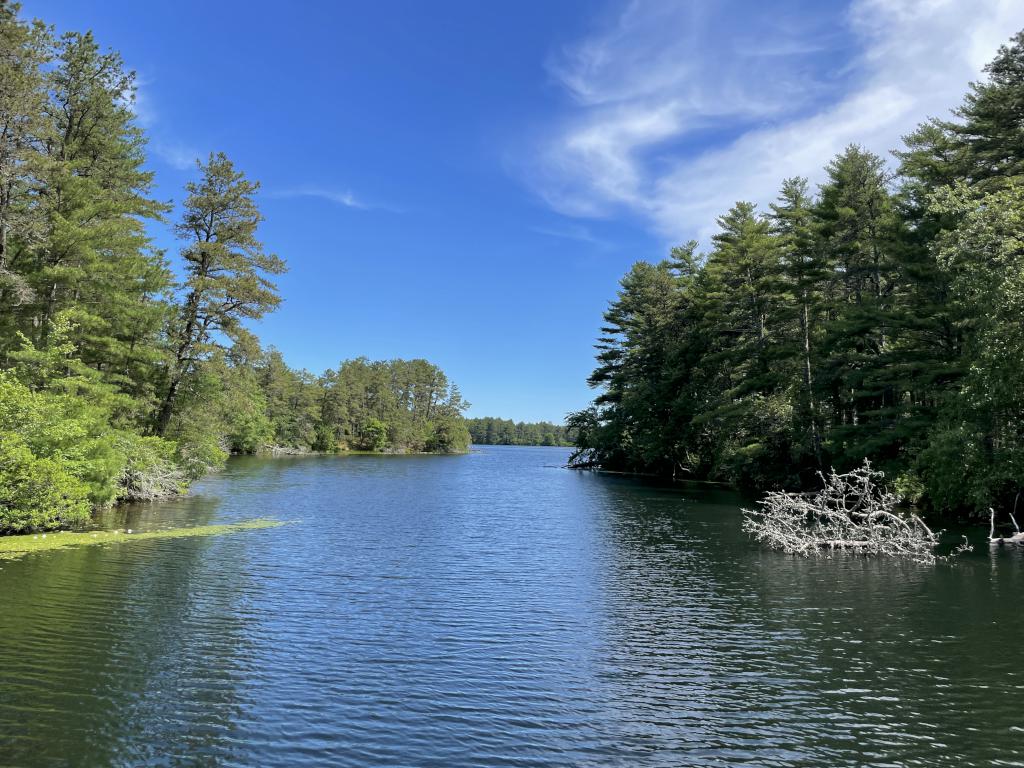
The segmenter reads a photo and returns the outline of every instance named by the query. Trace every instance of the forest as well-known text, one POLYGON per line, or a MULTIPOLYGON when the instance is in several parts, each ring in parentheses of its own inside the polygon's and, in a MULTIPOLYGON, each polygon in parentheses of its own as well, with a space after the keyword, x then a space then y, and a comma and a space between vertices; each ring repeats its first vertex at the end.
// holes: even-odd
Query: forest
POLYGON ((573 444, 565 427, 548 422, 515 422, 511 420, 492 417, 466 418, 466 424, 473 443, 480 445, 519 445, 542 446, 569 446, 573 444))
POLYGON ((287 269, 283 259, 266 251, 259 238, 258 186, 220 152, 201 162, 178 207, 153 198, 153 172, 146 169, 146 137, 134 114, 135 77, 117 53, 104 51, 90 33, 58 33, 41 22, 20 20, 18 6, 0 4, 0 340, 0 533, 51 530, 85 522, 94 508, 125 500, 155 499, 181 492, 189 482, 222 463, 228 454, 282 447, 300 451, 462 452, 470 440, 461 415, 467 404, 440 368, 424 360, 348 360, 320 375, 290 369, 277 349, 264 349, 246 325, 273 311, 282 302, 274 280, 287 269), (174 261, 152 244, 151 227, 172 225, 181 245, 174 261))
POLYGON ((665 261, 634 263, 605 314, 590 385, 599 391, 591 406, 571 415, 567 423, 579 433, 573 465, 733 483, 757 490, 814 488, 820 471, 849 470, 868 458, 902 499, 940 514, 986 514, 989 507, 1011 511, 1024 484, 1024 77, 1024 32, 1001 48, 949 118, 927 118, 895 149, 893 162, 853 145, 826 163, 823 183, 815 187, 799 176, 781 181, 777 199, 764 210, 742 200, 721 216, 706 253, 694 241, 673 249, 665 261))

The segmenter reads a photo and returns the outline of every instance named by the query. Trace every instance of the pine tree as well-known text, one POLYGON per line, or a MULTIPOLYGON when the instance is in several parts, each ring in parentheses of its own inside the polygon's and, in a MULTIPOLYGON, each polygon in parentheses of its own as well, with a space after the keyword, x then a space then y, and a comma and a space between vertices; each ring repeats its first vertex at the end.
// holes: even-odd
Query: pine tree
MULTIPOLYGON (((784 181, 777 202, 771 206, 773 229, 777 236, 780 255, 780 270, 788 291, 787 300, 796 321, 797 335, 789 334, 788 349, 782 352, 782 357, 798 357, 802 381, 798 401, 797 431, 801 434, 805 452, 813 456, 816 468, 822 469, 822 426, 817 399, 816 383, 822 315, 828 272, 823 253, 823 245, 814 215, 814 202, 810 195, 806 178, 794 177, 784 181)), ((792 325, 792 316, 786 318, 788 326, 792 325)))
POLYGON ((931 188, 949 185, 958 179, 984 192, 992 191, 1004 185, 1006 181, 1024 175, 1024 30, 1000 48, 996 56, 985 68, 987 80, 971 84, 962 104, 953 113, 953 119, 931 119, 906 138, 907 149, 896 153, 902 162, 901 171, 905 176, 922 181, 931 188))
POLYGON ((833 407, 832 453, 846 462, 859 462, 863 456, 896 450, 889 430, 894 422, 895 393, 885 368, 892 360, 891 302, 896 283, 893 241, 897 224, 889 188, 891 179, 882 159, 853 145, 827 165, 828 180, 822 187, 815 215, 820 219, 825 251, 833 276, 831 309, 823 345, 830 359, 824 383, 833 407))
MULTIPOLYGON (((5 307, 17 307, 33 298, 31 286, 17 268, 17 263, 40 234, 42 222, 32 192, 40 165, 41 143, 45 134, 44 110, 46 101, 45 80, 42 69, 49 57, 49 33, 40 23, 26 25, 17 18, 18 5, 0 7, 0 110, 0 304, 5 307)), ((14 327, 0 322, 0 330, 5 338, 13 337, 14 327)), ((2 316, 9 321, 14 315, 5 311, 2 316)))
POLYGON ((598 366, 587 383, 604 389, 595 401, 608 418, 607 428, 617 434, 622 449, 619 460, 631 468, 650 466, 672 467, 675 460, 669 432, 665 428, 672 404, 670 357, 674 334, 671 329, 677 318, 677 283, 669 261, 654 265, 638 261, 622 281, 622 287, 616 300, 605 314, 605 323, 599 343, 598 366))
POLYGON ((733 399, 741 397, 749 391, 771 391, 775 385, 770 380, 771 348, 781 330, 776 323, 780 317, 780 252, 768 220, 757 215, 753 203, 739 202, 726 214, 718 219, 719 231, 712 238, 714 247, 703 270, 714 293, 713 305, 707 308, 715 333, 721 339, 725 356, 738 384, 727 396, 733 399))
POLYGON ((15 319, 37 344, 44 345, 53 321, 59 314, 73 321, 72 339, 83 362, 103 374, 104 379, 144 401, 153 393, 147 373, 160 358, 158 338, 166 309, 162 294, 169 285, 169 273, 160 255, 152 251, 145 229, 145 221, 158 219, 164 207, 149 198, 153 174, 143 169, 145 139, 130 110, 135 80, 116 53, 101 53, 91 34, 68 33, 55 42, 52 69, 46 75, 49 96, 45 103, 39 153, 33 165, 32 207, 40 220, 38 232, 22 238, 24 245, 16 266, 35 298, 15 308, 15 319))
POLYGON ((206 164, 200 164, 201 181, 188 183, 183 218, 176 228, 178 235, 188 243, 181 253, 185 264, 184 301, 170 330, 173 348, 166 384, 155 427, 157 435, 165 434, 171 421, 182 382, 195 370, 195 366, 209 354, 218 334, 230 339, 238 336, 246 319, 259 319, 281 302, 271 277, 285 272, 285 263, 275 255, 266 253, 255 235, 262 217, 254 199, 259 184, 247 180, 223 153, 212 154, 206 164))

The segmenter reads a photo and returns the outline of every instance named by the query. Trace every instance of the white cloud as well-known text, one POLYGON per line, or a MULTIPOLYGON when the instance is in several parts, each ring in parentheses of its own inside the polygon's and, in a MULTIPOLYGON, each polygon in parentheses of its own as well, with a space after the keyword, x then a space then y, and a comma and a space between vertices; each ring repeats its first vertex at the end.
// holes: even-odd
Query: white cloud
POLYGON ((189 170, 195 168, 197 160, 201 157, 201 153, 193 148, 177 142, 157 139, 151 143, 152 152, 168 165, 178 170, 189 170))
POLYGON ((351 190, 338 190, 313 186, 305 186, 292 189, 268 192, 268 196, 280 198, 312 197, 322 199, 349 208, 364 210, 369 210, 371 206, 359 200, 351 190))
POLYGON ((124 103, 133 114, 137 124, 146 130, 150 138, 149 148, 155 156, 168 165, 178 170, 187 170, 194 169, 197 161, 203 154, 194 148, 172 138, 162 138, 160 133, 166 133, 160 126, 159 113, 151 93, 152 81, 140 75, 136 78, 133 96, 124 103))
POLYGON ((150 81, 137 74, 134 85, 134 90, 130 97, 122 102, 134 116, 137 123, 144 128, 149 128, 156 122, 157 114, 147 89, 150 81))
POLYGON ((690 3, 630 3, 606 30, 566 49, 549 67, 575 103, 570 116, 545 136, 528 171, 533 187, 559 212, 580 216, 608 215, 620 209, 640 213, 663 236, 676 240, 709 236, 716 218, 740 198, 764 204, 772 201, 783 177, 802 174, 820 182, 822 165, 853 141, 881 154, 899 146, 900 138, 928 116, 943 116, 960 101, 967 86, 1005 40, 1024 25, 1024 3, 1012 0, 854 0, 837 23, 794 21, 771 6, 744 23, 724 5, 698 1, 690 3), (855 45, 823 56, 822 47, 844 45, 855 45))

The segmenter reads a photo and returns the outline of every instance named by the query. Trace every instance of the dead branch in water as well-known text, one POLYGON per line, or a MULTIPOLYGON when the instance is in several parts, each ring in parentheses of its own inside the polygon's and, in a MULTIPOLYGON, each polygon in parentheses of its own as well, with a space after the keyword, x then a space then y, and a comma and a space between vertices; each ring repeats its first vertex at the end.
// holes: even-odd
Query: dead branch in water
MULTIPOLYGON (((1008 537, 995 536, 995 518, 996 514, 994 508, 990 508, 990 529, 989 540, 990 546, 998 546, 1003 544, 1012 545, 1024 545, 1024 532, 1022 532, 1017 522, 1013 512, 1009 513, 1010 518, 1015 529, 1015 533, 1008 537)), ((1020 493, 1014 503, 1014 510, 1016 510, 1017 503, 1020 493)))
POLYGON ((859 553, 909 557, 920 562, 935 562, 934 550, 939 538, 917 515, 895 512, 898 499, 882 487, 883 472, 873 470, 866 459, 863 466, 848 473, 838 475, 833 469, 828 476, 821 475, 822 490, 809 494, 770 492, 758 504, 759 510, 744 509, 743 529, 765 545, 791 553, 806 555, 827 550, 851 550, 859 553))
POLYGON ((186 478, 184 472, 177 466, 165 461, 156 461, 146 468, 130 467, 125 469, 121 482, 122 487, 118 500, 132 502, 161 500, 174 497, 182 493, 186 486, 186 478))

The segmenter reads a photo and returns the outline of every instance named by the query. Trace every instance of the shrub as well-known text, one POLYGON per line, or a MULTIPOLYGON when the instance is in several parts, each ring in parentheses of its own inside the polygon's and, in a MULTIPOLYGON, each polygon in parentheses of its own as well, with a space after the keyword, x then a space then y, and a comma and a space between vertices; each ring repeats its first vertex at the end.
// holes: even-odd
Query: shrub
POLYGON ((36 457, 18 434, 3 431, 0 435, 0 533, 5 534, 51 530, 84 523, 91 516, 87 485, 72 475, 58 460, 36 457))

